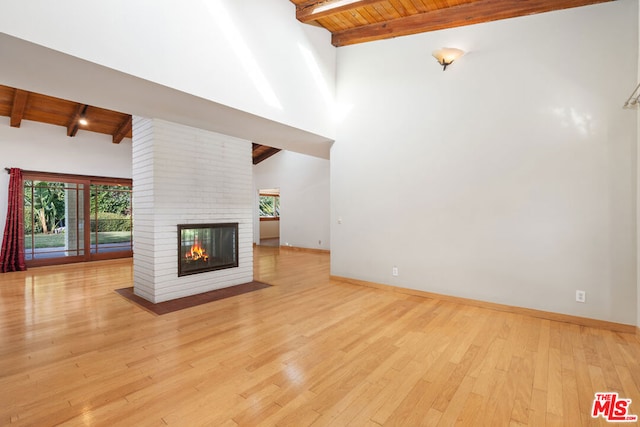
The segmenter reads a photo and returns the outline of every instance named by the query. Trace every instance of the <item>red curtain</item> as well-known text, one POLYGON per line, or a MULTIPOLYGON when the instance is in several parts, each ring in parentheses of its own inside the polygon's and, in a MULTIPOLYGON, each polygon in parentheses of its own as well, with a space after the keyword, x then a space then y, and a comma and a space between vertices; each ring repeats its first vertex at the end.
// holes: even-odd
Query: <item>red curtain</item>
POLYGON ((24 271, 26 268, 24 257, 24 241, 23 224, 24 220, 23 209, 23 192, 22 173, 21 169, 15 168, 11 168, 10 173, 8 209, 0 256, 0 272, 19 271, 24 271))

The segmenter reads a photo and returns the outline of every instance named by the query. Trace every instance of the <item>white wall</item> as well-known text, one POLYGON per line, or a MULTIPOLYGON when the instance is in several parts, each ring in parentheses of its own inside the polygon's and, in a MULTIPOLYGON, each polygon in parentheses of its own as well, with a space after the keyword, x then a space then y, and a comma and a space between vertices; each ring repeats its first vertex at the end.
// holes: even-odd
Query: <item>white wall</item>
POLYGON ((254 193, 254 242, 259 244, 258 193, 259 189, 270 188, 280 188, 280 245, 326 250, 330 249, 329 214, 329 160, 314 157, 287 151, 282 151, 253 167, 254 193))
MULTIPOLYGON (((23 0, 3 1, 0 17, 0 32, 44 46, 137 77, 272 120, 332 138, 336 130, 329 105, 333 99, 335 87, 335 49, 330 43, 330 34, 325 30, 300 23, 295 18, 295 7, 290 1, 274 0, 189 0, 177 2, 170 0, 114 0, 107 2, 23 0)), ((119 90, 110 87, 107 81, 102 83, 103 90, 119 90)), ((135 115, 143 111, 128 110, 135 115)), ((122 97, 131 96, 123 91, 122 97)), ((55 96, 69 95, 48 93, 55 96)))
POLYGON ((335 275, 470 298, 631 324, 637 322, 636 247, 636 114, 620 108, 637 78, 638 34, 638 1, 621 1, 340 48, 338 52, 338 103, 351 106, 351 112, 340 125, 331 153, 331 271, 335 275), (429 52, 443 46, 461 48, 469 53, 443 72, 429 52), (575 303, 576 289, 587 291, 587 304, 575 303), (390 275, 394 265, 399 267, 399 277, 390 275))
POLYGON ((134 293, 156 303, 253 281, 251 143, 227 136, 160 120, 134 117, 133 128, 134 262, 134 293), (238 223, 239 239, 238 267, 178 277, 178 257, 177 224, 238 223))
POLYGON ((279 220, 274 221, 271 220, 267 221, 259 221, 259 238, 262 239, 279 238, 280 234, 279 220))
MULTIPOLYGON (((640 170, 637 170, 636 175, 636 231, 637 246, 636 247, 636 269, 637 291, 637 325, 640 329, 640 229, 638 225, 640 222, 640 184, 640 170)), ((640 120, 638 120, 637 126, 637 140, 636 147, 640 146, 640 120)), ((640 83, 640 39, 639 41, 638 67, 637 80, 640 83)), ((636 161, 640 160, 640 150, 636 150, 638 157, 636 161)), ((639 28, 640 26, 640 10, 638 10, 638 16, 639 28)), ((640 110, 637 110, 636 115, 640 114, 640 110)), ((640 38, 640 30, 637 35, 640 38)))
POLYGON ((89 132, 79 131, 75 137, 66 137, 66 128, 23 120, 20 128, 9 127, 9 117, 0 117, 0 230, 4 230, 7 208, 9 175, 4 171, 4 167, 16 167, 26 170, 123 178, 131 178, 131 139, 126 138, 119 144, 112 144, 111 136, 89 132))

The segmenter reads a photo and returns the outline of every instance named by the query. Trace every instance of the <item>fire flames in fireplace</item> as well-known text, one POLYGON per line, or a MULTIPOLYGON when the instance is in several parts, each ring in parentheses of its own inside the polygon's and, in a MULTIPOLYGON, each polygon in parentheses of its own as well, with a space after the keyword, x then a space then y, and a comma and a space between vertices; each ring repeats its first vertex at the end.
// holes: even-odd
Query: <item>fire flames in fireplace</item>
POLYGON ((238 267, 238 223, 209 223, 205 224, 178 224, 178 276, 193 274, 238 267))
POLYGON ((209 256, 206 252, 204 248, 199 244, 197 237, 196 238, 194 244, 191 246, 190 251, 186 253, 185 257, 188 262, 194 262, 199 261, 208 262, 209 256))

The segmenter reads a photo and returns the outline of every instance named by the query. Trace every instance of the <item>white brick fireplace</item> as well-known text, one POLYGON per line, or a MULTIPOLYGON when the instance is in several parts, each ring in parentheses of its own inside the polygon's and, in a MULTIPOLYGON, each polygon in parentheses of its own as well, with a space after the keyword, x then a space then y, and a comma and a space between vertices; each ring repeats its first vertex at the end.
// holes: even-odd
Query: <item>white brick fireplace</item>
POLYGON ((134 294, 156 303, 253 281, 252 222, 253 208, 251 142, 216 133, 156 119, 134 117, 133 124, 134 276, 134 294), (239 223, 239 267, 178 277, 178 257, 177 224, 232 223, 239 223))

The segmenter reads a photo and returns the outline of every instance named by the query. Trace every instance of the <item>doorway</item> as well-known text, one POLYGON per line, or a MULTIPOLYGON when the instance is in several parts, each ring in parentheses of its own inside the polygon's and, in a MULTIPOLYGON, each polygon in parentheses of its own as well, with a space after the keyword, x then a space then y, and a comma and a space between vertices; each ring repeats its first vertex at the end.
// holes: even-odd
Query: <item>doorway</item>
POLYGON ((262 246, 280 247, 280 192, 279 188, 271 188, 269 189, 259 189, 259 220, 260 224, 259 231, 260 235, 259 244, 262 246))

